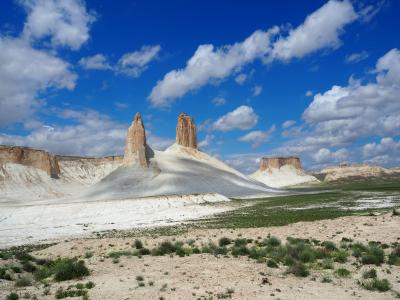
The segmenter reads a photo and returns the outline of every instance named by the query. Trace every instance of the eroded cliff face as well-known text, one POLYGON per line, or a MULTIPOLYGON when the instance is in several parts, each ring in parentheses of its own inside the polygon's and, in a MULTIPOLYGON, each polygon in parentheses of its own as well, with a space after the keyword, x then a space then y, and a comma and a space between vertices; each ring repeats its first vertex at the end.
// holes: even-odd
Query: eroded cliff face
POLYGON ((148 154, 149 150, 146 141, 146 137, 145 130, 142 119, 139 112, 137 112, 131 126, 129 127, 127 137, 123 162, 124 165, 133 165, 137 164, 143 167, 148 167, 149 163, 149 159, 148 154))
POLYGON ((260 165, 260 169, 258 170, 262 171, 270 169, 280 169, 282 166, 287 165, 291 165, 297 169, 301 170, 302 169, 300 159, 297 157, 289 156, 291 157, 265 157, 261 158, 260 165))
POLYGON ((14 163, 33 167, 38 168, 44 171, 53 178, 58 178, 60 174, 60 169, 57 157, 47 152, 47 151, 35 149, 27 147, 9 146, 0 146, 0 164, 10 163, 14 163))
POLYGON ((187 115, 186 113, 181 113, 178 117, 178 121, 176 129, 176 143, 182 146, 189 147, 195 149, 197 149, 197 134, 196 125, 195 125, 192 117, 187 115))

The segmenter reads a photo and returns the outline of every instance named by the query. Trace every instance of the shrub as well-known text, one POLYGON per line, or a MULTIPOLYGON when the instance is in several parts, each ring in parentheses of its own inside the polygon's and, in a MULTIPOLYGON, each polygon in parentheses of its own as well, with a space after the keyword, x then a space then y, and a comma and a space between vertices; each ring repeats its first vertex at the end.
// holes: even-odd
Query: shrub
POLYGON ((337 249, 337 248, 334 242, 330 241, 324 241, 321 245, 325 247, 328 250, 332 251, 337 249))
POLYGON ((304 250, 300 252, 298 256, 300 261, 304 263, 311 262, 315 260, 315 256, 312 250, 310 249, 304 249, 304 250))
POLYGON ((361 243, 356 243, 352 245, 352 251, 353 249, 352 255, 357 258, 361 257, 362 253, 367 251, 367 247, 365 246, 361 243))
POLYGON ((7 295, 6 299, 9 300, 18 300, 19 298, 18 294, 14 292, 10 293, 9 295, 7 295))
POLYGON ((335 273, 340 277, 349 277, 350 275, 350 271, 344 268, 341 268, 337 269, 335 273))
POLYGON ((400 265, 400 245, 396 245, 392 251, 389 255, 388 263, 392 265, 400 265))
POLYGON ((136 275, 136 280, 139 281, 144 281, 144 277, 142 275, 138 275, 137 277, 136 275))
POLYGON ((344 263, 347 261, 348 255, 347 251, 342 250, 340 251, 336 251, 333 253, 333 257, 335 262, 344 263))
POLYGON ((237 256, 244 256, 249 254, 249 250, 246 245, 241 245, 243 246, 235 247, 231 250, 232 255, 237 256))
POLYGON ((134 241, 134 247, 137 249, 142 249, 143 247, 143 242, 142 244, 141 240, 137 239, 134 241))
POLYGON ((12 281, 12 278, 10 273, 9 273, 7 268, 1 268, 0 266, 0 279, 11 281, 12 281))
POLYGON ((289 267, 289 268, 287 272, 290 273, 294 274, 297 277, 307 277, 309 274, 309 272, 307 268, 303 263, 298 262, 289 267))
POLYGON ((61 299, 69 297, 83 297, 87 296, 87 290, 71 290, 73 289, 68 290, 64 290, 61 288, 59 289, 58 289, 55 295, 56 300, 57 299, 61 299))
POLYGON ((362 254, 361 258, 361 262, 364 264, 372 264, 379 265, 384 262, 384 250, 377 246, 369 246, 366 253, 362 254))
POLYGON ((248 242, 248 240, 243 238, 239 238, 235 240, 234 245, 236 247, 246 246, 248 242))
POLYGON ((94 252, 90 251, 86 251, 88 252, 85 252, 84 258, 88 259, 92 257, 94 254, 94 252))
POLYGON ((176 248, 174 244, 169 241, 165 241, 161 243, 158 248, 160 255, 163 255, 173 253, 176 251, 176 248))
POLYGON ((273 236, 269 238, 265 240, 264 240, 263 244, 267 246, 273 247, 277 247, 281 245, 281 242, 277 237, 273 237, 273 236))
POLYGON ((76 259, 64 258, 63 259, 59 259, 55 261, 53 266, 52 267, 54 274, 54 279, 57 281, 62 281, 67 280, 84 277, 84 276, 88 276, 90 273, 88 269, 85 265, 85 262, 81 260, 77 261, 76 259))
POLYGON ((146 248, 143 248, 139 249, 139 255, 150 255, 151 253, 152 252, 148 249, 146 248))
POLYGON ((220 247, 226 246, 230 244, 232 242, 231 239, 230 239, 226 237, 221 237, 223 238, 220 238, 218 243, 220 247))
POLYGON ((35 272, 37 268, 32 262, 28 261, 23 261, 22 264, 22 268, 27 272, 31 273, 35 272))
POLYGON ((285 256, 283 260, 283 264, 287 266, 293 266, 296 262, 291 256, 287 255, 288 256, 285 256))
POLYGON ((277 268, 279 267, 277 263, 274 259, 269 259, 267 262, 267 266, 271 268, 277 268))
POLYGON ((91 281, 90 281, 86 283, 85 286, 87 289, 92 289, 95 285, 95 283, 91 281))
POLYGON ((364 271, 362 276, 364 279, 373 278, 377 278, 377 273, 375 269, 369 269, 371 270, 364 271))
POLYGON ((372 278, 374 279, 370 279, 363 282, 362 285, 365 289, 370 290, 384 292, 389 290, 391 286, 390 285, 389 281, 386 279, 382 279, 372 278))
POLYGON ((32 284, 32 279, 29 277, 27 276, 23 276, 19 278, 15 281, 15 286, 18 287, 22 287, 31 286, 32 284))
POLYGON ((20 267, 15 265, 11 265, 13 266, 10 266, 10 269, 15 273, 22 273, 22 271, 20 267))
POLYGON ((334 262, 330 259, 324 259, 321 264, 321 267, 324 269, 332 269, 334 268, 333 263, 334 262))

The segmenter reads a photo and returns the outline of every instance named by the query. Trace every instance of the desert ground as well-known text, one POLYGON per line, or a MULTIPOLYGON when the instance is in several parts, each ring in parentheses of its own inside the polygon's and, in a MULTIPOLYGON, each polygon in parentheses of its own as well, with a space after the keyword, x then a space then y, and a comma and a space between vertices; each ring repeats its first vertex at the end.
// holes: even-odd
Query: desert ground
POLYGON ((214 215, 188 221, 180 225, 158 227, 149 229, 111 230, 97 232, 81 237, 52 240, 50 244, 6 248, 2 250, 0 264, 3 278, 0 282, 0 298, 5 299, 15 292, 20 298, 41 299, 191 299, 336 299, 393 299, 400 296, 400 217, 397 209, 400 199, 396 188, 392 186, 361 192, 352 191, 321 192, 262 199, 233 200, 229 202, 198 205, 219 208, 219 212, 214 215), (65 259, 76 262, 81 261, 88 271, 69 279, 68 274, 75 272, 71 269, 52 271, 52 266, 65 259), (68 275, 61 281, 57 272, 68 275), (292 256, 296 263, 288 262, 288 256, 292 256), (25 257, 28 251, 32 257, 25 257))

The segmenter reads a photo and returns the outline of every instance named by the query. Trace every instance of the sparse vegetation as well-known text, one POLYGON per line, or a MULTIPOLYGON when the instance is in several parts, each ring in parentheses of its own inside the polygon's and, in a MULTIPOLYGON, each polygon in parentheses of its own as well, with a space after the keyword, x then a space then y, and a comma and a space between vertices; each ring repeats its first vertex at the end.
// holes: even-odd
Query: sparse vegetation
POLYGON ((373 278, 377 278, 377 274, 376 270, 372 268, 373 269, 371 269, 364 271, 362 276, 364 279, 373 278))
POLYGON ((389 290, 391 286, 390 285, 389 281, 387 279, 383 279, 373 278, 372 279, 368 279, 364 281, 363 281, 361 285, 366 289, 368 290, 384 292, 389 290))
POLYGON ((348 270, 344 268, 340 268, 336 270, 335 273, 340 277, 350 277, 351 272, 348 270))
POLYGON ((10 293, 9 295, 7 295, 6 299, 9 300, 18 300, 19 298, 18 294, 14 292, 10 293))

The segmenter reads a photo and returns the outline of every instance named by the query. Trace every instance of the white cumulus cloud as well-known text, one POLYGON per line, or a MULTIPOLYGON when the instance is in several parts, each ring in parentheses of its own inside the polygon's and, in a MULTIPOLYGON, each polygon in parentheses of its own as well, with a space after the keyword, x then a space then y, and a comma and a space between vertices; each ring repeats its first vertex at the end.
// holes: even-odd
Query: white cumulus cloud
POLYGON ((18 2, 26 9, 28 15, 24 27, 23 35, 29 39, 37 39, 49 37, 53 46, 67 46, 75 50, 80 48, 89 38, 89 31, 91 23, 95 21, 95 16, 87 11, 83 1, 79 0, 22 0, 18 2))
POLYGON ((79 63, 84 69, 93 70, 103 70, 112 69, 111 65, 108 62, 106 57, 102 54, 95 54, 97 55, 87 57, 80 59, 79 63))
POLYGON ((268 130, 264 131, 258 130, 252 131, 239 138, 238 140, 242 142, 251 142, 253 148, 257 148, 258 147, 265 142, 269 140, 271 136, 276 129, 276 125, 272 125, 268 130))
POLYGON ((0 127, 8 125, 17 122, 23 122, 39 108, 43 105, 43 101, 38 97, 38 93, 50 88, 61 89, 74 89, 77 76, 72 72, 69 64, 50 53, 45 51, 36 50, 23 40, 10 38, 0 38, 0 80, 1 84, 0 93, 0 127))
POLYGON ((229 131, 235 129, 240 129, 244 130, 252 128, 257 124, 259 118, 252 108, 248 106, 240 106, 233 111, 226 114, 213 123, 212 127, 214 130, 225 131, 229 131))
MULTIPOLYGON (((257 30, 243 41, 219 47, 209 44, 200 45, 192 56, 187 62, 185 68, 169 71, 153 88, 149 96, 150 102, 157 107, 168 107, 177 99, 183 97, 186 93, 196 90, 209 83, 223 79, 240 70, 243 66, 252 62, 256 59, 261 59, 267 64, 274 60, 289 61, 293 58, 299 58, 325 48, 334 49, 340 46, 341 42, 339 37, 343 32, 345 26, 358 18, 349 0, 340 1, 331 0, 307 17, 304 23, 289 32, 287 36, 281 35, 277 41, 273 41, 279 32, 279 27, 275 26, 268 30, 257 30)), ((244 77, 239 74, 235 80, 240 84, 244 82, 244 77)))

